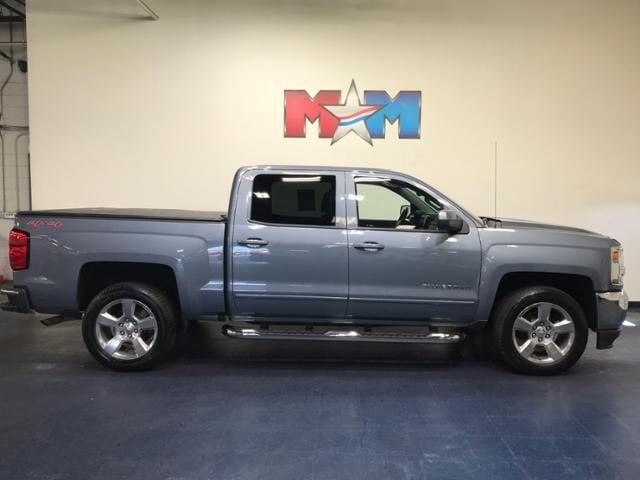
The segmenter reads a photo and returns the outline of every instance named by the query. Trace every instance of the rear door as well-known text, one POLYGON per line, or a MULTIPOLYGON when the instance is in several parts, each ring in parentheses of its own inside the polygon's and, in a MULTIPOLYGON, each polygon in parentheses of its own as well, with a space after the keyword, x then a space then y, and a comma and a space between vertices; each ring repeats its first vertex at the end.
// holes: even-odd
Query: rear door
POLYGON ((481 262, 479 236, 475 226, 468 221, 462 233, 451 235, 437 229, 438 212, 447 205, 422 187, 399 176, 379 176, 350 174, 347 182, 350 256, 350 295, 348 316, 353 319, 394 320, 422 320, 434 323, 461 323, 472 319, 477 305, 481 262))
POLYGON ((311 318, 331 321, 345 318, 348 292, 348 253, 345 214, 344 172, 267 170, 248 170, 241 179, 236 194, 236 210, 233 215, 231 285, 232 319, 246 321, 295 322, 311 318))

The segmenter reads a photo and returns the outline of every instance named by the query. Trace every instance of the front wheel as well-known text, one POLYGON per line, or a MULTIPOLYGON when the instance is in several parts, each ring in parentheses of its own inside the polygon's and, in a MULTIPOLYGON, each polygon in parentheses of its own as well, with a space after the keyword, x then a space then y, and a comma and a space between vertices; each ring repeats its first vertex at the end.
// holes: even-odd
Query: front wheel
POLYGON ((583 309, 570 295, 556 288, 541 286, 524 288, 511 293, 501 300, 493 316, 493 343, 500 357, 516 372, 531 375, 552 375, 570 368, 581 356, 585 350, 588 338, 588 324, 583 309))
POLYGON ((165 293, 151 286, 136 282, 124 282, 110 286, 98 293, 88 306, 83 319, 82 329, 85 345, 94 358, 103 365, 112 369, 122 371, 146 370, 152 368, 172 350, 176 340, 176 313, 174 305, 165 293))

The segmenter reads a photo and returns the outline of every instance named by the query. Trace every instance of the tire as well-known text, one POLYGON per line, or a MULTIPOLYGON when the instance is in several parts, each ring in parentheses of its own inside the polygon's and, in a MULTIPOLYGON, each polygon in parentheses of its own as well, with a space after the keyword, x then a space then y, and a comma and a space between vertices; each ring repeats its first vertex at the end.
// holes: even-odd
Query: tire
POLYGON ((586 347, 588 338, 588 323, 584 311, 574 298, 561 290, 545 286, 536 286, 519 289, 509 294, 500 300, 491 319, 492 327, 492 342, 498 356, 515 372, 528 375, 553 375, 566 370, 573 366, 582 355, 586 347))
POLYGON ((117 371, 141 371, 153 368, 173 350, 176 340, 177 312, 173 303, 166 293, 154 287, 139 282, 123 282, 109 286, 97 294, 89 304, 83 317, 82 328, 84 342, 91 355, 102 365, 117 371))

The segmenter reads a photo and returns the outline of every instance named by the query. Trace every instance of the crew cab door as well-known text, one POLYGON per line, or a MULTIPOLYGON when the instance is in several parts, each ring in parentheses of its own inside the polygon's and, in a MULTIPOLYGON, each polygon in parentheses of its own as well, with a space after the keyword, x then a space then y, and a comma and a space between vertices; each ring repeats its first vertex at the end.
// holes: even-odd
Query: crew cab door
POLYGON ((229 300, 232 319, 248 321, 294 322, 312 318, 331 320, 345 318, 348 290, 348 253, 345 214, 344 172, 296 170, 258 169, 245 171, 236 187, 235 198, 235 209, 230 218, 231 237, 228 245, 232 252, 230 275, 231 294, 229 300))
POLYGON ((481 261, 481 250, 476 226, 467 220, 463 232, 453 235, 439 231, 437 225, 438 212, 447 205, 420 185, 399 176, 377 176, 347 173, 350 271, 350 283, 348 317, 355 319, 396 320, 427 320, 433 323, 458 323, 472 320, 477 306, 481 261))

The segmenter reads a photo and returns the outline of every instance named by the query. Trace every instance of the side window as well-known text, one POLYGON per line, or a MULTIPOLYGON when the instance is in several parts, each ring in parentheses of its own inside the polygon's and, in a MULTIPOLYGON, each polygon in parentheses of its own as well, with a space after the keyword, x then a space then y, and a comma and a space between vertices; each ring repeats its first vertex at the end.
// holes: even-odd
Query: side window
POLYGON ((395 222, 397 219, 402 206, 407 204, 406 200, 391 189, 385 188, 375 184, 360 183, 356 185, 358 198, 358 210, 359 220, 366 220, 391 221, 395 222))
POLYGON ((319 176, 311 175, 260 174, 255 177, 253 184, 250 219, 259 222, 273 224, 323 226, 335 226, 336 192, 336 176, 328 175, 319 176))
POLYGON ((438 212, 443 208, 440 203, 428 194, 406 183, 386 178, 359 177, 355 179, 358 217, 358 227, 363 228, 380 228, 410 230, 437 230, 438 212))

